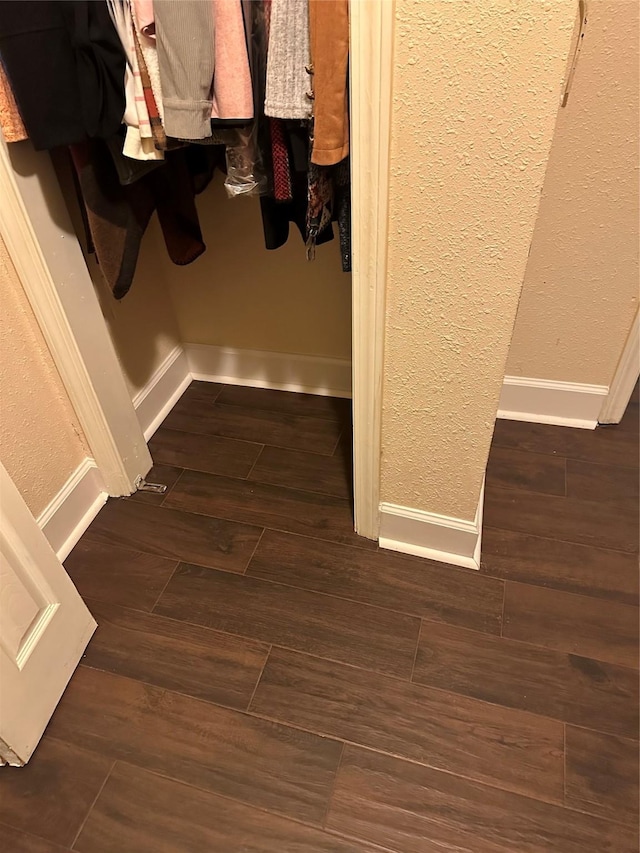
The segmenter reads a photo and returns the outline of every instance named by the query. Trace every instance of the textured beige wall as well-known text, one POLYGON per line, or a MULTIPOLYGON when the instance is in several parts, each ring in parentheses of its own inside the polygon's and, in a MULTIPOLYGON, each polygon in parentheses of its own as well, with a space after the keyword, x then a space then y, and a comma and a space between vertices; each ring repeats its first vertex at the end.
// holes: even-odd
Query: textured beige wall
POLYGON ((39 515, 60 489, 75 469, 89 453, 81 430, 63 385, 3 242, 0 240, 0 400, 0 458, 35 516, 39 515))
POLYGON ((611 381, 638 304, 638 178, 639 72, 638 3, 634 0, 590 0, 587 31, 568 103, 559 113, 506 373, 513 375, 608 385, 611 381))
POLYGON ((382 500, 460 518, 473 519, 484 472, 514 319, 546 166, 577 5, 571 0, 525 3, 502 0, 397 0, 390 192, 389 262, 383 422, 382 500))
POLYGON ((275 251, 267 251, 265 247, 258 199, 227 199, 219 176, 198 200, 201 223, 207 247, 206 253, 191 265, 181 268, 168 264, 164 267, 181 336, 184 342, 351 359, 351 277, 341 271, 338 234, 331 244, 318 246, 314 262, 306 261, 304 243, 293 225, 287 245, 275 251))

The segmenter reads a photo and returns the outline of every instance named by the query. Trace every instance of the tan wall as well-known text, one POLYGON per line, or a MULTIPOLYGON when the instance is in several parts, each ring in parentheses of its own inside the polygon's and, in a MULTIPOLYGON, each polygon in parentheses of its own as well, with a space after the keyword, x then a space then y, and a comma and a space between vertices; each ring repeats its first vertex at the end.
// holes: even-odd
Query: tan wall
POLYGON ((258 200, 251 198, 227 199, 219 177, 198 199, 201 223, 207 246, 207 252, 191 265, 181 268, 168 264, 164 267, 181 336, 184 342, 351 359, 351 276, 341 271, 338 235, 333 242, 317 247, 316 258, 312 263, 306 260, 304 242, 293 225, 287 245, 275 251, 266 251, 258 200))
POLYGON ((94 255, 87 253, 84 226, 73 181, 69 158, 55 151, 52 159, 71 219, 84 252, 86 261, 132 399, 146 384, 180 340, 174 308, 169 295, 166 278, 170 264, 155 216, 142 242, 135 278, 130 291, 122 300, 114 300, 108 285, 102 276, 94 255))
POLYGON ((91 256, 88 260, 88 266, 96 287, 102 308, 132 399, 146 384, 170 353, 181 341, 175 310, 169 293, 166 279, 171 273, 171 266, 164 245, 155 216, 142 244, 135 277, 130 292, 121 300, 115 300, 99 272, 99 268, 91 256))
POLYGON ((636 0, 591 0, 585 39, 567 107, 559 113, 512 344, 506 371, 513 375, 606 385, 610 384, 638 304, 638 184, 639 70, 638 5, 636 0))
POLYGON ((464 2, 457 0, 397 0, 390 192, 389 264, 383 424, 382 500, 464 519, 473 519, 484 473, 502 379, 560 95, 561 83, 573 28, 576 4, 571 0, 556 0, 552 3, 464 2))
POLYGON ((89 453, 81 429, 4 244, 0 241, 0 406, 0 458, 35 516, 39 515, 60 489, 75 469, 89 453))

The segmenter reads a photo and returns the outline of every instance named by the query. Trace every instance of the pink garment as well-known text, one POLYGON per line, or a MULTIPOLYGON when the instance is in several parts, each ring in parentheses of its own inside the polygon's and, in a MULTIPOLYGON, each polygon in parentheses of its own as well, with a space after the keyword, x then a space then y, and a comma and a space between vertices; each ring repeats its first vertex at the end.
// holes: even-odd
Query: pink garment
POLYGON ((151 38, 155 38, 155 25, 153 5, 153 0, 133 0, 133 4, 136 18, 141 33, 146 36, 151 38))
POLYGON ((212 118, 229 119, 250 119, 254 116, 252 87, 241 3, 240 0, 212 0, 214 9, 214 42, 215 64, 214 69, 212 118))

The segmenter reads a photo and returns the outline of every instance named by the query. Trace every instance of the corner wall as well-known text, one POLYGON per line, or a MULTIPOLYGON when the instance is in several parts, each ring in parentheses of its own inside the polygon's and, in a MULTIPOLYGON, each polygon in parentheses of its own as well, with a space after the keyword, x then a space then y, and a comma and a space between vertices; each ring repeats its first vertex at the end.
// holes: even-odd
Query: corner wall
POLYGON ((576 11, 574 0, 527 4, 490 0, 481 4, 456 0, 397 0, 391 158, 388 288, 382 442, 382 502, 429 514, 473 522, 477 508, 513 326, 557 112, 576 11))
POLYGON ((3 463, 34 516, 39 516, 89 453, 85 438, 5 246, 0 238, 0 324, 0 453, 3 463))
POLYGON ((559 112, 506 372, 511 375, 609 386, 638 307, 638 257, 640 212, 638 190, 639 146, 639 8, 635 0, 590 0, 585 38, 567 106, 559 112))

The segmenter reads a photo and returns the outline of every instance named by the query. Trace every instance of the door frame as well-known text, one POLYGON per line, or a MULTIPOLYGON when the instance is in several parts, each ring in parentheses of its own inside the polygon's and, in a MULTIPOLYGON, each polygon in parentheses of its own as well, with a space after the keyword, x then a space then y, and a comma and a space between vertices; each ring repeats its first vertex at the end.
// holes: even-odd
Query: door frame
POLYGON ((637 311, 622 352, 611 384, 598 418, 598 424, 615 424, 621 421, 627 407, 640 373, 640 311, 637 311))
POLYGON ((134 410, 122 370, 101 310, 49 156, 45 153, 34 151, 29 142, 6 145, 0 134, 0 233, 37 320, 109 494, 115 496, 132 494, 138 477, 146 474, 152 465, 151 458, 134 410))
MULTIPOLYGON (((145 476, 152 464, 119 363, 49 157, 33 150, 29 143, 14 143, 9 147, 2 141, 0 145, 0 230, 109 493, 115 497, 133 492, 138 478, 145 476)), ((353 268, 352 277, 352 374, 353 382, 355 530, 361 535, 377 540, 379 529, 382 394, 387 258, 389 173, 395 0, 350 0, 350 41, 352 217, 353 268)))

